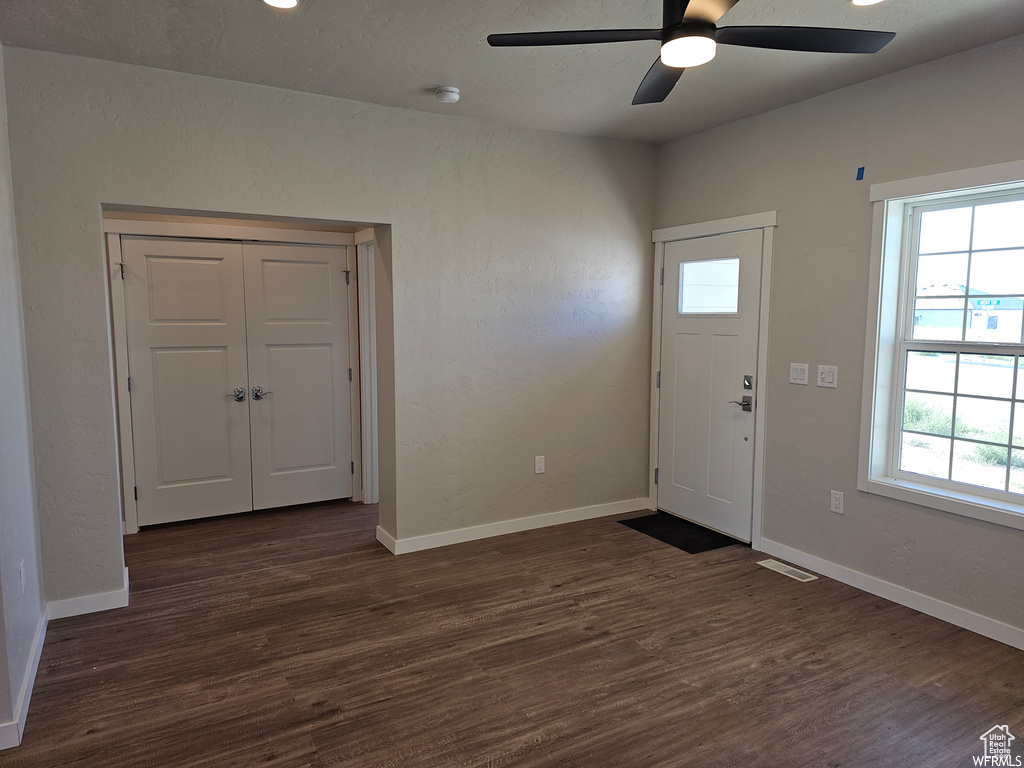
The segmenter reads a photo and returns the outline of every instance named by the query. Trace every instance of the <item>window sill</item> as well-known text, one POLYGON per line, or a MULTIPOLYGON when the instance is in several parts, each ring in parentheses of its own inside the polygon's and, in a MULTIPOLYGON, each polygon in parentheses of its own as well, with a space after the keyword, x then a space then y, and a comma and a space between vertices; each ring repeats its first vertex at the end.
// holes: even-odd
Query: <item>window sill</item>
POLYGON ((1016 504, 997 501, 989 497, 945 489, 939 489, 926 484, 893 477, 875 477, 858 483, 859 490, 923 506, 942 511, 1019 530, 1024 530, 1024 503, 1016 504))

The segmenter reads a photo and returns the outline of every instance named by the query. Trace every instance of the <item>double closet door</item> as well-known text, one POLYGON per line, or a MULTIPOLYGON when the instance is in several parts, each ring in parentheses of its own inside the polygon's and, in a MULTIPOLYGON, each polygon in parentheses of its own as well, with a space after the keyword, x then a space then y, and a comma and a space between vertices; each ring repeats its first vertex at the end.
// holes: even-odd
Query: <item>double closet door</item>
POLYGON ((347 497, 352 495, 348 292, 345 248, 123 236, 121 242, 124 267, 132 426, 139 525, 147 525, 347 497))

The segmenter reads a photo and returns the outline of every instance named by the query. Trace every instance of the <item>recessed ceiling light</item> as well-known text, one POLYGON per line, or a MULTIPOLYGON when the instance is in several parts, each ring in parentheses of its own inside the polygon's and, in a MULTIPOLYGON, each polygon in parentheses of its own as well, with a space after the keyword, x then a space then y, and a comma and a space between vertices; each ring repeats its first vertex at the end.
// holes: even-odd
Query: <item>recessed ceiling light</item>
POLYGON ((884 1, 882 0, 852 0, 852 3, 857 6, 869 6, 877 4, 884 1))
POLYGON ((293 8, 297 6, 297 0, 264 0, 265 3, 276 8, 285 9, 293 8))

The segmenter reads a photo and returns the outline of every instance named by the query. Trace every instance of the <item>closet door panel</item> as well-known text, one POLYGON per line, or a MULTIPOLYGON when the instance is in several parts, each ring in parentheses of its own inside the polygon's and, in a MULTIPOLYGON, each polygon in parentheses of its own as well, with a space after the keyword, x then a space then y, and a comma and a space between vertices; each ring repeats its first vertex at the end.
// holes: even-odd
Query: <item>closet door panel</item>
POLYGON ((352 496, 350 389, 348 365, 348 287, 345 280, 346 250, 336 247, 247 243, 244 248, 249 378, 252 390, 251 415, 253 488, 254 509, 262 509, 352 496))
POLYGON ((247 511, 252 509, 248 398, 240 402, 233 395, 235 388, 248 392, 244 294, 241 245, 237 243, 126 236, 122 237, 131 389, 131 404, 139 525, 147 525, 247 511))

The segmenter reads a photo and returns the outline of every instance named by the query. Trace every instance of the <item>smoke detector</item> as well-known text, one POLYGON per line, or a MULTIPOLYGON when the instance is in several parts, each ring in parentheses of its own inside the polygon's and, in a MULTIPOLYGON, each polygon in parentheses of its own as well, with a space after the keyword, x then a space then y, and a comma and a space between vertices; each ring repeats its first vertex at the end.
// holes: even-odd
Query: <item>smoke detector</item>
POLYGON ((458 88, 449 86, 437 88, 435 92, 436 97, 439 102, 447 104, 452 104, 458 102, 460 99, 460 92, 458 88))

